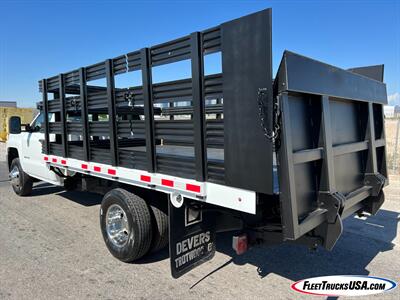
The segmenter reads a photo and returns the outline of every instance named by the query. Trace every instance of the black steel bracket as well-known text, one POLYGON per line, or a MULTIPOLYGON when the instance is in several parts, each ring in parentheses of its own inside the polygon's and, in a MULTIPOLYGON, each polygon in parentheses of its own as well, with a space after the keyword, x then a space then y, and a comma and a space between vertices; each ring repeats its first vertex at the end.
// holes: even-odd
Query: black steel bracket
POLYGON ((319 229, 322 230, 322 236, 324 237, 324 241, 323 245, 326 249, 331 250, 334 246, 341 235, 343 231, 343 226, 342 222, 341 215, 343 211, 346 198, 342 193, 336 192, 331 193, 329 192, 320 192, 318 202, 319 207, 326 210, 327 217, 327 221, 319 226, 319 229))
POLYGON ((320 192, 319 195, 318 200, 318 204, 320 208, 328 210, 327 211, 327 219, 328 223, 332 224, 335 223, 337 218, 341 215, 343 211, 344 205, 346 199, 344 195, 338 192, 332 192, 334 193, 326 192, 320 192))
POLYGON ((366 199, 367 204, 366 207, 365 211, 371 214, 371 215, 375 215, 378 211, 384 202, 385 200, 385 196, 383 190, 381 190, 379 194, 376 196, 371 196, 366 199))
POLYGON ((384 176, 379 173, 375 173, 377 174, 366 174, 364 180, 364 185, 369 186, 373 187, 372 188, 371 196, 375 196, 374 197, 378 196, 382 189, 385 183, 386 179, 384 176))
POLYGON ((384 202, 385 198, 384 193, 382 189, 385 185, 386 179, 382 174, 378 173, 375 174, 366 174, 364 180, 364 185, 373 187, 372 188, 371 192, 371 196, 366 199, 367 204, 366 209, 365 211, 373 215, 375 215, 384 202))

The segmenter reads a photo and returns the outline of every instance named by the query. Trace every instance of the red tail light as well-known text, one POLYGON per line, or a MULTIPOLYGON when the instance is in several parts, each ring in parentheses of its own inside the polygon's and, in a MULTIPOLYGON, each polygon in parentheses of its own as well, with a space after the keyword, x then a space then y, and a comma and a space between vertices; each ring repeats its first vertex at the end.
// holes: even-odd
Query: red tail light
POLYGON ((248 249, 248 242, 247 235, 245 234, 244 234, 237 236, 233 236, 233 239, 232 246, 235 251, 237 255, 241 255, 245 253, 248 249))

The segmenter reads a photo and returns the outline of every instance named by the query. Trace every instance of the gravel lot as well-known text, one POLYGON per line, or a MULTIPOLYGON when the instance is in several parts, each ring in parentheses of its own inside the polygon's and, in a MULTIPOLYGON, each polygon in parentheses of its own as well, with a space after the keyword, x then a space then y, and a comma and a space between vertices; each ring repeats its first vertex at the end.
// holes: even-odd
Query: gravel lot
POLYGON ((6 150, 5 143, 1 142, 0 143, 0 162, 3 161, 7 160, 6 159, 6 150))
MULTIPOLYGON (((367 274, 389 278, 399 282, 400 276, 399 243, 400 181, 399 176, 391 178, 391 184, 386 190, 386 202, 377 216, 364 220, 353 218, 345 220, 345 231, 332 253, 321 249, 311 253, 306 247, 285 245, 252 249, 241 257, 235 257, 230 249, 230 235, 218 235, 218 250, 215 258, 179 279, 175 280, 170 276, 168 255, 167 251, 148 257, 134 264, 121 263, 108 253, 100 233, 98 216, 101 197, 87 193, 66 192, 61 189, 38 182, 31 197, 20 198, 15 195, 7 181, 6 163, 0 160, 0 299, 63 299, 67 298, 134 299, 149 298, 160 299, 215 298, 230 298, 254 299, 267 298, 288 299, 306 297, 290 290, 290 284, 297 280, 316 276, 346 274, 367 274)), ((372 297, 376 299, 399 299, 400 288, 389 293, 372 297)), ((0 158, 4 159, 4 144, 0 144, 0 158)))

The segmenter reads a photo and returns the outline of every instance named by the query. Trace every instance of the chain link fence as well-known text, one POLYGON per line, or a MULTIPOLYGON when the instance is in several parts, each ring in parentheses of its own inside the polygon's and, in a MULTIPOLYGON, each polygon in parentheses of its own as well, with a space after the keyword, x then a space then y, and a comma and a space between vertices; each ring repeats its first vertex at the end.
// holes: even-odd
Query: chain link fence
POLYGON ((386 143, 386 147, 387 165, 389 173, 396 174, 400 174, 400 121, 400 117, 395 118, 389 118, 385 120, 386 143))

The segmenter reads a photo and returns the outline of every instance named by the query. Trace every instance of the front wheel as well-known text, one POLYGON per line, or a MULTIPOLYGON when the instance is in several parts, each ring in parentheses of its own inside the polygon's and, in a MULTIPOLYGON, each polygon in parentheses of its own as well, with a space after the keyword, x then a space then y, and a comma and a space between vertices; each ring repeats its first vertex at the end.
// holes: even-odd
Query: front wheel
POLYGON ((23 171, 22 167, 21 166, 19 158, 15 158, 12 162, 10 168, 9 179, 10 177, 11 184, 15 193, 20 196, 26 196, 30 195, 32 191, 33 181, 31 177, 23 171))
POLYGON ((138 259, 147 253, 150 247, 152 239, 152 225, 150 211, 145 201, 141 198, 121 188, 116 188, 107 193, 104 197, 101 204, 100 218, 100 222, 102 234, 107 247, 113 256, 124 262, 131 262, 138 259))

